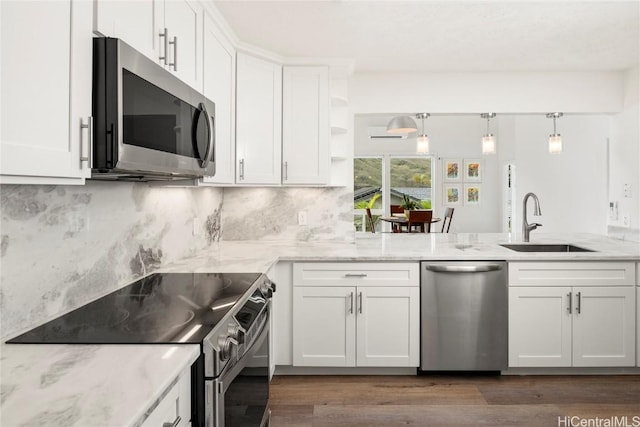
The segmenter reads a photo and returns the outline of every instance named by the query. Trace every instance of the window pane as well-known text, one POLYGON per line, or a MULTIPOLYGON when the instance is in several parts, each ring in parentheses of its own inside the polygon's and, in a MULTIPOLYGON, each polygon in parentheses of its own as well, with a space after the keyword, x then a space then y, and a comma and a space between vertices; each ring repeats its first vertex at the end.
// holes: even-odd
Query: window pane
POLYGON ((372 209, 382 209, 382 199, 381 195, 382 181, 382 158, 354 158, 354 209, 359 211, 354 214, 354 226, 357 231, 370 231, 364 215, 364 211, 368 206, 372 209))
POLYGON ((403 202, 404 195, 418 204, 417 209, 432 209, 432 182, 431 169, 432 161, 431 157, 422 157, 420 158, 392 158, 390 161, 390 204, 395 205, 401 205, 403 202))

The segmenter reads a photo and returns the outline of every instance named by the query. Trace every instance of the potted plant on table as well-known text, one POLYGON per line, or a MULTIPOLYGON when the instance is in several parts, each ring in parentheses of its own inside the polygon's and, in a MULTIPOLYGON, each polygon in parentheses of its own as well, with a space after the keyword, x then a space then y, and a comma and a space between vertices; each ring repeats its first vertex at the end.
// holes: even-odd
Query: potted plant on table
POLYGON ((405 215, 408 219, 409 215, 409 211, 417 209, 419 205, 417 200, 413 199, 409 197, 405 194, 403 194, 403 201, 401 204, 405 212, 405 215))

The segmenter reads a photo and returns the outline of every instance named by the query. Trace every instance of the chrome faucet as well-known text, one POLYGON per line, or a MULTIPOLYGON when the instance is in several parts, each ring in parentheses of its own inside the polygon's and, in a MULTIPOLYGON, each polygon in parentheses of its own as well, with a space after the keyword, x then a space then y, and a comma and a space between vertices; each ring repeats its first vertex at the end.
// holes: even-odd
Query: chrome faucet
POLYGON ((527 202, 529 197, 533 197, 535 205, 533 215, 537 216, 541 216, 541 211, 538 198, 534 193, 530 192, 524 196, 523 203, 523 222, 522 226, 523 236, 523 242, 530 242, 530 232, 538 227, 543 225, 538 223, 529 224, 527 221, 527 202))

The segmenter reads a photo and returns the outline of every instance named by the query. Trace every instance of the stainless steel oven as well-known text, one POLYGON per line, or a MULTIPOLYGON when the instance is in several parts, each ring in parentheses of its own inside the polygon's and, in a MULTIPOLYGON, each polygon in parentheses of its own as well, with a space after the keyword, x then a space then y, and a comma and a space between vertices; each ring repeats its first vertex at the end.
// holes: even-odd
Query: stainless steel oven
POLYGON ((93 131, 92 178, 115 180, 161 180, 190 178, 215 175, 215 136, 214 103, 158 64, 143 55, 119 39, 101 37, 94 39, 93 64, 93 131))
POLYGON ((207 359, 207 348, 211 348, 213 363, 206 367, 212 367, 213 371, 205 373, 205 406, 206 410, 205 423, 206 427, 256 427, 268 425, 269 419, 269 392, 270 374, 269 351, 270 313, 271 308, 270 299, 275 287, 274 283, 268 282, 256 290, 230 319, 227 326, 205 338, 205 364, 207 359))
POLYGON ((213 413, 214 417, 213 425, 217 427, 228 426, 238 426, 255 427, 268 425, 269 416, 269 345, 269 321, 266 317, 255 339, 246 350, 245 354, 239 355, 237 363, 223 370, 220 376, 207 384, 211 391, 213 413))

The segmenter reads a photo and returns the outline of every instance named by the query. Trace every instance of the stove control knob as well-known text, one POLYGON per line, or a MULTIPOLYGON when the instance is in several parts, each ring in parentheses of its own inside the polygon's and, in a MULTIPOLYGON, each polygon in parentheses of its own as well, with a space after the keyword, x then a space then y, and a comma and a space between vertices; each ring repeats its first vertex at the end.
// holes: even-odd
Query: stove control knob
POLYGON ((238 342, 234 338, 228 337, 219 337, 219 357, 221 361, 228 360, 232 355, 233 350, 233 346, 237 346, 238 342))
POLYGON ((261 292, 268 298, 272 298, 273 294, 276 290, 276 284, 269 280, 265 280, 260 287, 261 292))
POLYGON ((238 344, 243 344, 245 343, 246 331, 242 326, 231 324, 228 328, 228 336, 236 340, 238 344))

